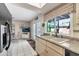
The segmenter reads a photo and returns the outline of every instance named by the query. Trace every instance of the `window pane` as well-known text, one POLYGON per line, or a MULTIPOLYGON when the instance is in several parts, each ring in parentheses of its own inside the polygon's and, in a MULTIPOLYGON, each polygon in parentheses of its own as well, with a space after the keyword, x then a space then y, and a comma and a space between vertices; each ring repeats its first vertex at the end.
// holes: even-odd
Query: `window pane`
POLYGON ((55 21, 53 20, 51 20, 47 22, 47 32, 54 32, 55 28, 55 21))

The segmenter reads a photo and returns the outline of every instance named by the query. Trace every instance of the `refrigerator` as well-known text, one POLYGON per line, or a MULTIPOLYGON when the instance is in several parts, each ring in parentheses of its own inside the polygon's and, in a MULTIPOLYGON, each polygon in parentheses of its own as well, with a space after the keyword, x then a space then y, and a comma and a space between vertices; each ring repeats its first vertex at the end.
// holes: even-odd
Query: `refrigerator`
POLYGON ((0 53, 2 53, 4 49, 7 50, 9 49, 11 42, 11 36, 12 22, 12 16, 9 11, 5 4, 4 3, 0 3, 0 53))

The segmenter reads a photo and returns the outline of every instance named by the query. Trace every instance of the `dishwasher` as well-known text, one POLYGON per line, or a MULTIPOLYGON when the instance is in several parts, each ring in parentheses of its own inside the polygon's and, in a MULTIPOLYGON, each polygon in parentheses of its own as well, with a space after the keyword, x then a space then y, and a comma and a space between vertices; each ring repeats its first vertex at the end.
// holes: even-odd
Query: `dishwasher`
POLYGON ((79 54, 73 52, 69 50, 65 49, 65 56, 79 56, 79 54))

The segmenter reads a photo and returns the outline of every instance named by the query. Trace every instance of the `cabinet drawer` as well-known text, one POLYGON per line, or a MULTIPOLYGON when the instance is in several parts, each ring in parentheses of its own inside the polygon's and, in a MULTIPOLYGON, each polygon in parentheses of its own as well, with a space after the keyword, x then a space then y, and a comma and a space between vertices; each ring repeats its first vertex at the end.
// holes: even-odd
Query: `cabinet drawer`
POLYGON ((45 44, 46 46, 46 41, 42 39, 39 39, 39 42, 45 44))
POLYGON ((62 56, 56 52, 48 47, 47 50, 47 56, 62 56))
POLYGON ((64 48, 61 47, 49 42, 47 42, 47 46, 52 49, 61 54, 64 55, 64 48))

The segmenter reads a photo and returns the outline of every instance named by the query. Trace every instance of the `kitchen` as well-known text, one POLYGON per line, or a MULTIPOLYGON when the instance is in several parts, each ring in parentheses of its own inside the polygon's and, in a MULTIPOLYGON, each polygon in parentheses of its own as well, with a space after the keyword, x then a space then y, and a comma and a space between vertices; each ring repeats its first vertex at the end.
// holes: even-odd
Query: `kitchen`
MULTIPOLYGON (((11 20, 12 19, 12 22, 8 21, 11 27, 11 34, 8 34, 12 36, 11 37, 9 41, 10 41, 10 44, 7 45, 10 45, 8 49, 7 51, 6 49, 6 52, 4 47, 3 49, 4 51, 2 51, 1 55, 14 56, 78 56, 79 54, 79 46, 78 48, 79 42, 79 32, 78 34, 79 30, 78 26, 79 24, 78 16, 79 14, 79 4, 77 3, 48 3, 44 4, 42 3, 38 4, 42 6, 39 6, 36 4, 36 5, 31 3, 32 4, 28 3, 8 3, 4 5, 6 6, 8 11, 7 11, 8 13, 2 11, 6 10, 1 8, 2 10, 1 9, 0 13, 2 17, 3 15, 11 20), (11 18, 9 18, 10 16, 11 18), (7 15, 8 14, 10 15, 7 15)), ((3 23, 0 20, 1 24, 3 23)), ((4 24, 6 22, 5 20, 4 24)), ((1 2, 0 4, 2 5, 1 2)), ((4 19, 3 17, 2 19, 4 19)), ((1 44, 2 46, 2 43, 1 44)))

